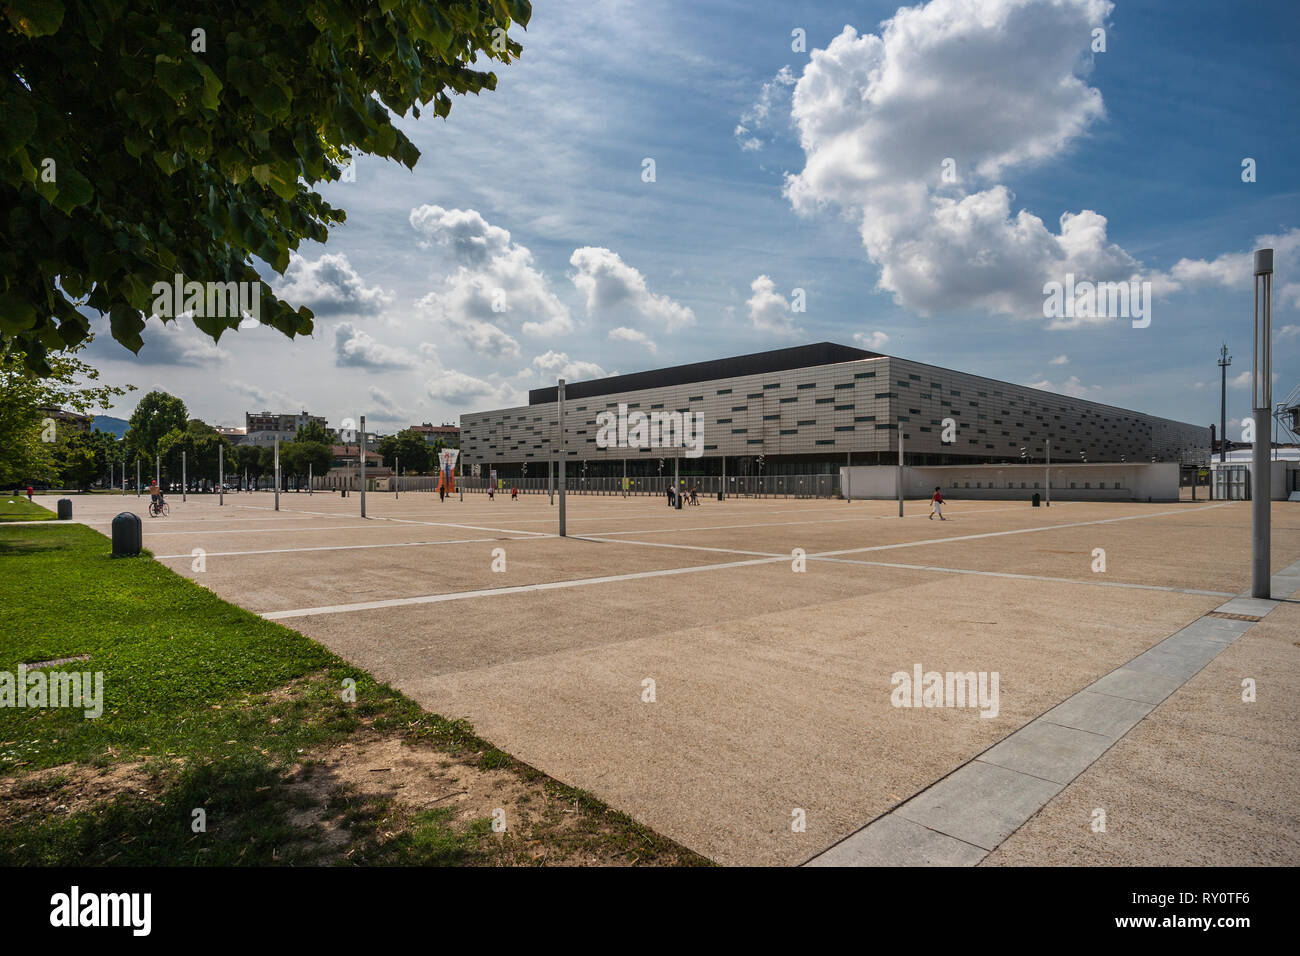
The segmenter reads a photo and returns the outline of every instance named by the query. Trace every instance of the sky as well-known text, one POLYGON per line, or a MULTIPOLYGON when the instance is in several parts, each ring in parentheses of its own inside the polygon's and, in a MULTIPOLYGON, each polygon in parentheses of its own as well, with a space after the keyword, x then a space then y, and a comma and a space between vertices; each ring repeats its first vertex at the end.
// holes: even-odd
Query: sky
POLYGON ((150 321, 137 357, 102 332, 85 354, 109 382, 139 387, 111 412, 126 417, 144 392, 159 387, 183 397, 194 417, 241 427, 245 411, 309 411, 335 422, 364 414, 380 431, 526 402, 528 388, 827 340, 1203 425, 1219 421, 1219 345, 1230 348, 1228 418, 1250 415, 1253 249, 1274 247, 1274 402, 1300 384, 1300 5, 1291 0, 1234 3, 1079 0, 939 0, 904 8, 892 3, 669 2, 536 2, 517 62, 497 67, 497 90, 455 99, 449 119, 396 120, 423 153, 415 169, 360 156, 353 180, 321 188, 326 199, 349 214, 325 244, 304 244, 283 277, 262 269, 277 293, 317 314, 314 335, 292 340, 269 328, 245 327, 213 344, 187 322, 150 321), (1073 282, 1123 282, 1151 290, 1147 317, 1047 315, 1047 287, 1073 282))

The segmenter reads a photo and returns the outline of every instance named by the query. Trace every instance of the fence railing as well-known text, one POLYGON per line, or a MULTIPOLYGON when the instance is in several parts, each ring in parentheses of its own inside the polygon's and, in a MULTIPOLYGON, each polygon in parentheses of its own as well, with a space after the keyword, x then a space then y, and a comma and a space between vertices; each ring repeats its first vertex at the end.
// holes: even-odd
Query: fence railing
MULTIPOLYGON (((726 476, 725 495, 741 497, 808 498, 834 498, 840 495, 838 475, 828 474, 769 476, 726 476)), ((600 496, 665 496, 673 483, 673 476, 628 477, 585 477, 571 474, 566 476, 567 493, 600 496)), ((678 487, 685 490, 696 489, 700 496, 715 498, 724 487, 723 476, 683 476, 678 479, 678 487)), ((549 488, 546 477, 530 477, 513 481, 500 479, 497 484, 497 493, 516 487, 521 494, 548 494, 549 488)), ((396 479, 396 492, 437 492, 439 478, 435 476, 404 476, 396 479)), ((313 480, 313 488, 319 491, 360 490, 357 476, 322 476, 313 480)), ((469 493, 486 493, 491 479, 485 477, 457 476, 456 489, 469 493)), ((367 479, 367 492, 393 492, 393 478, 367 479)), ((553 485, 558 492, 559 486, 557 479, 553 485)))

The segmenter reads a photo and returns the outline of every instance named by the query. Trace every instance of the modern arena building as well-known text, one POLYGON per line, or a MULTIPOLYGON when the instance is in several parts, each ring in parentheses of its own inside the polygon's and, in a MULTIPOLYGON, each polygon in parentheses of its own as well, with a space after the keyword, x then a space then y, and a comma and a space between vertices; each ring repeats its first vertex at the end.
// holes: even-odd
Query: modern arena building
MULTIPOLYGON (((1210 458, 1210 428, 826 342, 566 384, 565 408, 566 470, 571 479, 619 479, 671 475, 675 464, 682 475, 773 476, 810 475, 839 476, 842 466, 897 465, 900 430, 908 467, 1037 463, 1050 452, 1051 463, 1150 463, 1202 464, 1210 458), (703 429, 699 458, 660 447, 599 446, 600 413, 619 414, 690 413, 703 429)), ((465 474, 477 464, 484 478, 493 469, 504 483, 545 481, 545 463, 557 455, 557 386, 529 391, 529 405, 467 414, 461 418, 465 474)))

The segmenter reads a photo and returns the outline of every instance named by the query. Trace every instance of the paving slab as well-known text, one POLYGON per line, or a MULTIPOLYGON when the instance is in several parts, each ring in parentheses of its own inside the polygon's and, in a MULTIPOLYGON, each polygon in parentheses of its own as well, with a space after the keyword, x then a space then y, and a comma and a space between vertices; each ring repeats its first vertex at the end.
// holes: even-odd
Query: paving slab
POLYGON ((1159 704, 1183 682, 1172 678, 1133 671, 1123 667, 1106 675, 1088 688, 1093 693, 1104 694, 1152 704, 1159 704))
POLYGON ((1061 784, 1067 783, 1081 772, 1114 742, 1114 738, 1035 720, 980 756, 982 761, 1061 784))
POLYGON ((1041 717, 1042 721, 1113 738, 1121 737, 1154 708, 1155 704, 1092 692, 1085 690, 1073 696, 1041 717))
POLYGON ((992 850, 1061 789, 1063 785, 976 759, 911 799, 893 814, 962 841, 992 850))
POLYGON ((973 866, 988 852, 983 848, 935 831, 891 813, 874 824, 854 834, 807 863, 812 867, 973 866))

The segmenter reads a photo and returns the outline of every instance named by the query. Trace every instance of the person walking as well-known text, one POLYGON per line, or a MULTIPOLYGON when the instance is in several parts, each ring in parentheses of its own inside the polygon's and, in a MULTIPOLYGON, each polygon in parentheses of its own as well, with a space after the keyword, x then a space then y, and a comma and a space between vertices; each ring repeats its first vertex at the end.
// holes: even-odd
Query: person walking
POLYGON ((667 491, 668 506, 671 508, 674 507, 675 501, 674 502, 675 494, 673 487, 669 485, 667 491))
POLYGON ((932 520, 937 513, 941 521, 946 520, 942 515, 943 498, 939 487, 936 487, 932 498, 932 505, 928 520, 932 520))

